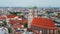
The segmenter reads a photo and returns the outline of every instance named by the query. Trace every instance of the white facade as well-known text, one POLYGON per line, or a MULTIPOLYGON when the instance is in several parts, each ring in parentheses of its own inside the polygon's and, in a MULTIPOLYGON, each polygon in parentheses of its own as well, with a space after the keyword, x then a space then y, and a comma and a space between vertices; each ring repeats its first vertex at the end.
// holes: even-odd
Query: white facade
POLYGON ((28 15, 28 28, 32 27, 31 26, 32 21, 34 17, 37 17, 37 9, 30 9, 28 15))
POLYGON ((0 34, 9 34, 8 31, 8 29, 4 27, 0 27, 0 34))
POLYGON ((28 28, 32 27, 30 26, 33 18, 32 9, 29 10, 28 19, 28 28))
POLYGON ((34 16, 32 17, 37 17, 38 10, 37 9, 33 9, 33 14, 34 16))

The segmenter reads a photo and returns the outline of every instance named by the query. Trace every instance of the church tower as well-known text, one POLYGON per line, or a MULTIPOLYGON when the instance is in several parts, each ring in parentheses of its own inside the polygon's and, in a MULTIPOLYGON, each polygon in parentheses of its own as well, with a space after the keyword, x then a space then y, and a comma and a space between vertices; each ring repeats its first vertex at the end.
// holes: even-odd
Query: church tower
POLYGON ((33 10, 33 17, 37 17, 38 16, 37 13, 38 15, 38 11, 37 7, 34 7, 33 10))
POLYGON ((32 27, 31 26, 32 21, 34 17, 37 17, 37 8, 35 7, 30 9, 29 8, 28 19, 28 28, 32 27))
POLYGON ((28 20, 28 28, 32 27, 30 26, 33 19, 33 13, 32 15, 33 11, 32 9, 29 9, 28 20))

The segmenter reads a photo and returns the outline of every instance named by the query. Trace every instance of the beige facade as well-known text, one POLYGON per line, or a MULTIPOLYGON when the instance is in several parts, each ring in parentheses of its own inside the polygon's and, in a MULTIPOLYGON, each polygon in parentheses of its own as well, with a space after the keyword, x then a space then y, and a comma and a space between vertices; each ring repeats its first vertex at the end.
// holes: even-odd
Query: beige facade
POLYGON ((28 27, 29 29, 31 24, 33 17, 32 11, 33 13, 32 9, 29 10, 28 19, 28 27))
POLYGON ((37 17, 37 11, 39 10, 35 9, 29 9, 28 18, 28 28, 32 27, 30 26, 34 17, 37 17))

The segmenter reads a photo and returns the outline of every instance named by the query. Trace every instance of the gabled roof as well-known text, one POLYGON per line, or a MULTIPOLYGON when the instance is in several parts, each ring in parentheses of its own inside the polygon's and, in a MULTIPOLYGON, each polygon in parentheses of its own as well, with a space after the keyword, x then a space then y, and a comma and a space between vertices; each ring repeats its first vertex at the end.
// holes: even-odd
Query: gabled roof
POLYGON ((19 32, 17 32, 17 34, 22 34, 19 32))
POLYGON ((14 26, 11 27, 16 30, 17 28, 18 27, 14 25, 14 26))
POLYGON ((27 21, 29 20, 25 19, 21 21, 24 23, 22 24, 27 23, 29 22, 27 21))
POLYGON ((9 22, 10 24, 14 24, 21 23, 23 21, 21 20, 10 20, 9 22))
POLYGON ((22 20, 9 20, 9 23, 12 24, 23 23, 23 24, 28 23, 28 20, 26 19, 22 20))
POLYGON ((0 16, 0 20, 3 20, 7 18, 4 16, 0 16))
POLYGON ((13 25, 12 28, 14 28, 16 31, 17 28, 21 28, 23 26, 20 24, 16 25, 13 25))
POLYGON ((56 28, 54 23, 51 19, 41 18, 34 18, 31 24, 31 26, 35 26, 39 28, 44 28, 51 29, 55 29, 56 28))
POLYGON ((22 18, 22 16, 18 16, 18 18, 22 18))
POLYGON ((16 17, 16 15, 7 15, 7 18, 12 18, 16 17))

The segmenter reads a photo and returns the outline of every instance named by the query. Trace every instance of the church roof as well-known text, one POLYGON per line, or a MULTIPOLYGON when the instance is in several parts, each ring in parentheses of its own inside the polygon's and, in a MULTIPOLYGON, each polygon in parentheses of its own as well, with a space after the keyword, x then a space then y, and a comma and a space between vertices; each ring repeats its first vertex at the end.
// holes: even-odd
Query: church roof
POLYGON ((39 28, 43 28, 50 29, 56 29, 56 27, 54 23, 51 19, 41 18, 34 18, 31 24, 31 26, 35 26, 39 28))

